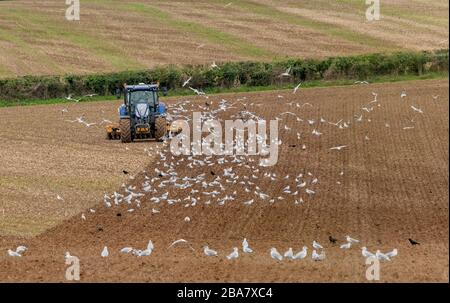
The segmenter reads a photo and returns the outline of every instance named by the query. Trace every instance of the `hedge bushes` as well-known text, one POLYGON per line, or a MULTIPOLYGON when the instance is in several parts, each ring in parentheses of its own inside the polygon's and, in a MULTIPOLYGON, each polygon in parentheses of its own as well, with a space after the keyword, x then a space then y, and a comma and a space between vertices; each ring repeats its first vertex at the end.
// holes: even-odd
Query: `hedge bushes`
POLYGON ((268 63, 264 62, 231 62, 219 64, 219 68, 212 68, 208 65, 184 66, 159 66, 149 70, 135 71, 127 71, 115 73, 84 75, 46 76, 28 76, 17 78, 0 80, 0 99, 6 100, 59 98, 72 94, 76 96, 92 93, 103 95, 114 94, 115 89, 125 83, 129 84, 158 82, 170 89, 178 89, 187 77, 192 77, 190 85, 197 88, 220 87, 227 88, 241 86, 261 86, 276 85, 282 83, 324 79, 328 80, 351 79, 364 80, 374 76, 395 75, 419 75, 424 73, 448 71, 448 62, 449 52, 447 48, 443 50, 416 52, 401 52, 389 54, 373 54, 343 57, 334 57, 321 60, 317 59, 288 59, 268 63), (292 77, 285 79, 278 76, 290 66, 292 77))

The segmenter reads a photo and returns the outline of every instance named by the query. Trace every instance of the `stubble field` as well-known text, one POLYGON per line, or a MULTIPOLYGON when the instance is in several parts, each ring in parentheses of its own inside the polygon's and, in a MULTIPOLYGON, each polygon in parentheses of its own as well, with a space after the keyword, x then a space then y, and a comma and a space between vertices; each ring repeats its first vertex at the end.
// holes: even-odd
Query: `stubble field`
POLYGON ((322 58, 326 57, 403 50, 429 50, 448 48, 448 0, 383 1, 380 9, 381 19, 375 22, 367 21, 365 15, 367 7, 364 1, 357 0, 345 1, 269 1, 231 1, 225 0, 203 1, 177 1, 107 0, 81 1, 79 21, 70 22, 65 19, 67 6, 64 1, 56 0, 35 1, 28 0, 0 1, 0 78, 28 75, 48 75, 97 73, 115 71, 145 69, 160 64, 208 64, 233 60, 248 60, 267 61, 288 57, 322 58))

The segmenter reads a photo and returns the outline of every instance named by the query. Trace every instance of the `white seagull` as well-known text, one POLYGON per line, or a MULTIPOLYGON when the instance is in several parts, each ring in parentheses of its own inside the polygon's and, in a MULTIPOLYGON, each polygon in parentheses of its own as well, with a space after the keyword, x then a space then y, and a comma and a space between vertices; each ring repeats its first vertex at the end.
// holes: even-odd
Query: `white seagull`
POLYGON ((296 94, 297 91, 300 87, 302 83, 301 82, 294 88, 293 93, 294 94, 296 94))
POLYGON ((397 256, 398 252, 399 251, 395 248, 391 251, 386 253, 385 255, 389 258, 391 258, 397 256))
POLYGON ((182 87, 184 87, 191 81, 192 77, 189 77, 182 85, 182 87))
POLYGON ((340 150, 348 146, 345 145, 343 145, 339 146, 331 147, 330 150, 340 150))
POLYGON ((211 249, 207 246, 204 246, 204 254, 207 256, 218 256, 218 253, 215 251, 211 249))
POLYGON ((314 240, 313 243, 313 248, 318 249, 323 249, 323 246, 318 243, 314 240))
POLYGON ((270 254, 273 260, 274 259, 280 261, 283 259, 282 255, 278 252, 276 248, 271 248, 270 253, 270 254))
POLYGON ((347 249, 351 248, 352 243, 351 242, 347 242, 347 243, 341 245, 340 248, 343 249, 347 249))
POLYGON ((304 259, 307 255, 307 247, 305 246, 303 246, 302 250, 293 256, 293 258, 294 260, 299 259, 304 259))
POLYGON ((316 250, 313 250, 312 255, 312 259, 315 261, 321 261, 325 259, 325 251, 324 251, 320 254, 317 253, 316 250))
POLYGON ((8 249, 8 255, 12 257, 21 257, 21 254, 16 252, 17 251, 14 251, 10 249, 8 249))
POLYGON ((411 108, 415 111, 421 114, 423 114, 423 110, 422 110, 419 108, 415 107, 411 105, 411 108))
POLYGON ((346 237, 346 241, 353 244, 354 243, 359 243, 360 241, 356 239, 352 238, 348 235, 346 237))
POLYGON ((369 258, 374 257, 376 256, 372 253, 368 251, 366 247, 362 247, 362 256, 366 258, 369 258))
POLYGON ((243 252, 248 253, 252 253, 253 251, 249 246, 248 242, 246 238, 245 237, 242 243, 242 246, 243 252))
POLYGON ((280 73, 280 77, 290 77, 291 75, 290 76, 291 67, 287 68, 285 72, 281 74, 280 73))
POLYGON ((121 249, 120 252, 123 253, 129 253, 134 249, 131 247, 125 247, 121 249))
POLYGON ((102 251, 101 254, 102 257, 108 257, 109 255, 109 253, 107 247, 105 246, 102 251))
POLYGON ((229 260, 237 259, 239 255, 238 249, 239 248, 235 247, 233 248, 233 252, 227 256, 225 257, 229 260))

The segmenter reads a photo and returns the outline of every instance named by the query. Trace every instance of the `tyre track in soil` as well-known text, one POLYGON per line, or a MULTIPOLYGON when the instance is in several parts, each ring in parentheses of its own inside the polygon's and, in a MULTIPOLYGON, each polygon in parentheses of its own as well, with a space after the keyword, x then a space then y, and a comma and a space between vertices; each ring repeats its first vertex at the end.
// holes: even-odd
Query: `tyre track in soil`
MULTIPOLYGON (((399 248, 399 255, 391 262, 382 264, 382 281, 448 281, 448 147, 440 144, 448 141, 448 80, 432 81, 304 90, 295 96, 290 92, 281 92, 285 97, 283 101, 277 101, 277 92, 245 94, 249 101, 264 104, 255 111, 268 118, 288 109, 287 101, 311 102, 315 110, 296 111, 303 117, 318 119, 322 116, 331 121, 354 117, 355 111, 372 99, 371 90, 379 91, 380 110, 375 109, 370 122, 364 121, 344 131, 328 125, 322 129, 323 134, 319 139, 310 135, 312 128, 304 123, 295 127, 305 132, 306 151, 281 146, 280 163, 272 169, 280 176, 310 171, 319 178, 316 195, 305 199, 304 205, 294 205, 292 199, 286 199, 271 205, 258 200, 250 206, 242 205, 250 196, 237 185, 238 199, 224 206, 199 204, 194 207, 150 203, 149 196, 143 198, 141 208, 129 214, 125 205, 109 209, 99 205, 96 213, 82 223, 78 215, 27 242, 29 253, 20 258, 0 257, 3 269, 0 273, 0 281, 64 281, 64 251, 69 251, 80 258, 82 281, 268 281, 365 281, 365 264, 358 247, 345 251, 327 243, 329 233, 341 241, 347 233, 358 238, 371 250, 399 248), (314 239, 326 246, 327 258, 324 262, 314 262, 310 259, 297 262, 271 260, 267 252, 273 246, 284 252, 289 246, 297 250, 304 245, 309 246, 314 239), (409 100, 400 100, 400 92, 405 88, 427 115, 419 116, 414 130, 402 130, 404 118, 412 115, 409 100), (119 254, 118 250, 124 246, 143 247, 151 238, 156 248, 149 258, 139 258, 119 254), (235 246, 240 246, 243 237, 247 237, 255 253, 230 262, 222 258, 235 246), (182 237, 191 242, 195 252, 180 246, 167 251, 171 242, 182 237), (221 258, 205 258, 200 249, 207 244, 220 252, 221 258), (347 143, 349 148, 341 152, 330 151, 327 147, 347 143), (110 248, 111 257, 100 258, 100 252, 105 244, 110 248), (423 244, 412 248, 406 240, 411 236, 423 244), (441 94, 438 104, 427 98, 433 94, 441 94), (151 214, 152 207, 158 207, 160 214, 151 214), (382 126, 386 120, 392 125, 389 129, 382 126), (184 222, 184 216, 191 216, 192 222, 184 222), (414 159, 421 159, 421 164, 414 164, 414 159), (342 180, 341 186, 336 186, 336 180, 342 180), (270 106, 274 102, 280 102, 279 106, 270 106), (364 137, 367 133, 370 140, 365 142, 364 137), (342 178, 336 175, 344 169, 342 178), (434 132, 431 140, 429 129, 434 132)), ((276 184, 265 179, 260 187, 277 197, 285 184, 276 184)), ((185 167, 178 167, 179 174, 194 176, 201 172, 185 167)), ((222 98, 233 101, 242 95, 211 96, 210 100, 217 102, 222 98)), ((281 134, 287 143, 296 138, 295 132, 281 134)), ((230 165, 220 166, 216 164, 209 168, 218 173, 230 165)), ((169 191, 171 197, 185 197, 187 193, 169 191)), ((141 185, 145 177, 139 174, 133 184, 141 185)), ((156 164, 151 162, 145 169, 151 175, 156 164)), ((195 98, 195 104, 203 104, 203 99, 195 98)), ((235 171, 243 176, 243 170, 235 166, 235 171)))

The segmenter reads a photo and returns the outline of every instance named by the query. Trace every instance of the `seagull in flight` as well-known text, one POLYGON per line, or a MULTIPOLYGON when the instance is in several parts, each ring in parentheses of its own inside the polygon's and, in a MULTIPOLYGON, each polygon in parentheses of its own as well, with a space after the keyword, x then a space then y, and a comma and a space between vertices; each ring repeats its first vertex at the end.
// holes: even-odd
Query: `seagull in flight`
POLYGON ((172 243, 168 248, 168 249, 175 245, 183 243, 188 245, 190 249, 194 251, 193 247, 191 246, 187 240, 183 239, 179 239, 173 242, 172 243))
POLYGON ((415 111, 421 114, 423 114, 423 110, 422 110, 419 108, 415 107, 412 105, 411 104, 411 108, 415 111))
POLYGON ((280 77, 289 77, 291 76, 290 71, 291 71, 291 67, 289 67, 289 69, 288 67, 284 73, 280 74, 280 77))
POLYGON ((78 102, 82 99, 76 99, 72 98, 72 94, 69 94, 66 98, 67 100, 72 101, 78 102))
POLYGON ((182 85, 182 87, 184 87, 191 81, 192 77, 189 77, 182 85))
POLYGON ((386 253, 385 255, 389 257, 390 258, 397 256, 398 252, 399 251, 395 248, 391 251, 386 253))
POLYGON ((190 89, 195 93, 198 95, 205 95, 205 93, 197 89, 191 88, 193 87, 189 87, 189 89, 190 89))
POLYGON ((97 124, 95 123, 88 123, 84 121, 83 120, 83 124, 87 127, 88 127, 92 126, 97 124))
POLYGON ((348 146, 345 145, 343 145, 339 146, 331 147, 330 150, 340 150, 348 146))
POLYGON ((112 121, 105 119, 104 119, 98 124, 102 125, 106 123, 112 124, 112 121))
POLYGON ((300 87, 302 83, 301 82, 294 88, 293 93, 294 94, 296 94, 297 91, 300 87))

